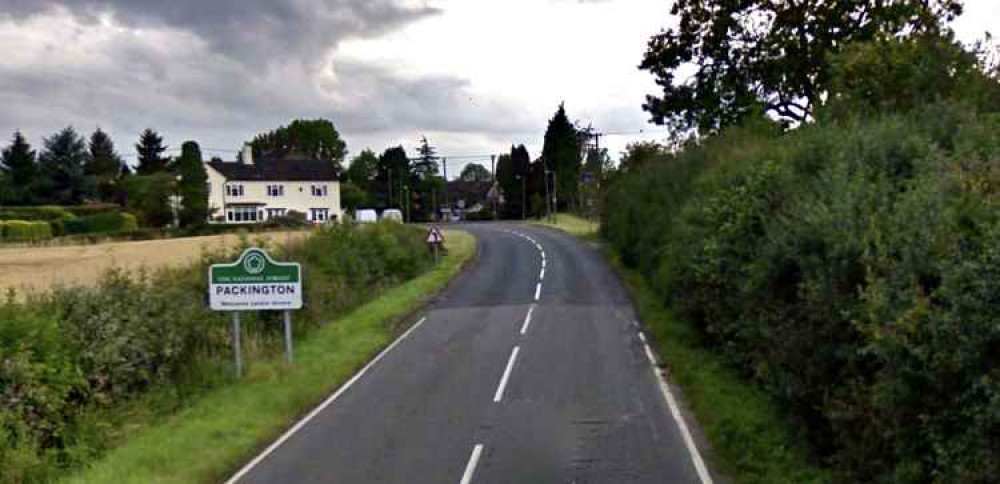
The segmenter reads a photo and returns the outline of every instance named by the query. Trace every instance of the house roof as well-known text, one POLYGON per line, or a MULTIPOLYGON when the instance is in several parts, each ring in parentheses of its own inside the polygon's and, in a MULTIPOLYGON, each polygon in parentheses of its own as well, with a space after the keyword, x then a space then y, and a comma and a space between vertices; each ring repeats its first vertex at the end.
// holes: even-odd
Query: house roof
POLYGON ((339 177, 336 169, 332 162, 320 160, 300 158, 256 158, 251 166, 240 162, 211 161, 206 163, 230 181, 285 181, 289 182, 328 181, 338 181, 339 177))

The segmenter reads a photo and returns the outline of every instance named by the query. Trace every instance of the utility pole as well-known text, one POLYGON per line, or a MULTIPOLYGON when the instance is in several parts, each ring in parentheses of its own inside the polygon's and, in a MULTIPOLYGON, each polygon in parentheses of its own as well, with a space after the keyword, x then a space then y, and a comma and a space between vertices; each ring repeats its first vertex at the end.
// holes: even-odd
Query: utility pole
POLYGON ((495 169, 496 155, 491 155, 491 168, 492 180, 491 193, 493 193, 492 201, 493 211, 493 220, 497 220, 497 198, 498 192, 496 189, 496 174, 495 169))
POLYGON ((444 205, 448 209, 449 216, 450 218, 451 210, 448 185, 447 162, 447 158, 442 158, 443 169, 444 175, 444 205))

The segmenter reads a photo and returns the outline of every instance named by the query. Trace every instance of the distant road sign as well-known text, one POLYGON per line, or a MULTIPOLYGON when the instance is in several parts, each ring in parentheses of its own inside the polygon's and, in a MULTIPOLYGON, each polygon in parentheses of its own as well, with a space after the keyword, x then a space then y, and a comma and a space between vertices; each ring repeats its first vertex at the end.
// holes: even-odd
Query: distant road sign
POLYGON ((300 264, 294 263, 281 263, 274 261, 266 251, 257 247, 245 250, 235 263, 211 265, 209 272, 210 292, 210 308, 217 311, 284 310, 298 309, 302 307, 302 289, 300 264))
POLYGON ((434 225, 428 226, 427 244, 441 244, 444 242, 444 238, 439 228, 434 225))

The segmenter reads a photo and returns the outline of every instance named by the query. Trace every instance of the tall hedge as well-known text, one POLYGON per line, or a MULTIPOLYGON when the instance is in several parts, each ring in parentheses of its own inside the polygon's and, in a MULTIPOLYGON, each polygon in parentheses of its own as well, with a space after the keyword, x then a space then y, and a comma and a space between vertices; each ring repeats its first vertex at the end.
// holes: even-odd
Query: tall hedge
POLYGON ((67 235, 80 234, 109 234, 126 232, 136 230, 138 227, 137 218, 133 215, 128 213, 114 212, 106 212, 64 221, 62 224, 67 235))
POLYGON ((3 222, 0 228, 0 240, 11 242, 36 242, 51 239, 53 235, 51 227, 49 223, 43 221, 39 222, 18 220, 8 220, 3 222))
POLYGON ((664 302, 700 330, 707 343, 718 348, 736 368, 770 392, 807 426, 818 455, 850 482, 999 482, 1000 474, 1000 324, 996 319, 1000 306, 1000 115, 978 114, 964 105, 934 104, 917 113, 822 123, 779 137, 744 127, 667 157, 651 167, 625 176, 612 188, 602 230, 629 263, 639 268, 662 294, 664 302))

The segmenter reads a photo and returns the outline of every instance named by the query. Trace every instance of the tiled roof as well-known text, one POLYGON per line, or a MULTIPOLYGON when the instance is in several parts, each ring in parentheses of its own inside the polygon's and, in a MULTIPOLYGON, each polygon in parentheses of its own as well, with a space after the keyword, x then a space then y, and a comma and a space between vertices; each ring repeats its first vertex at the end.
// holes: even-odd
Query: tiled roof
POLYGON ((339 177, 336 169, 332 162, 312 159, 263 158, 255 159, 252 165, 244 164, 240 162, 211 161, 206 163, 230 181, 285 181, 289 182, 328 181, 338 181, 339 177))

